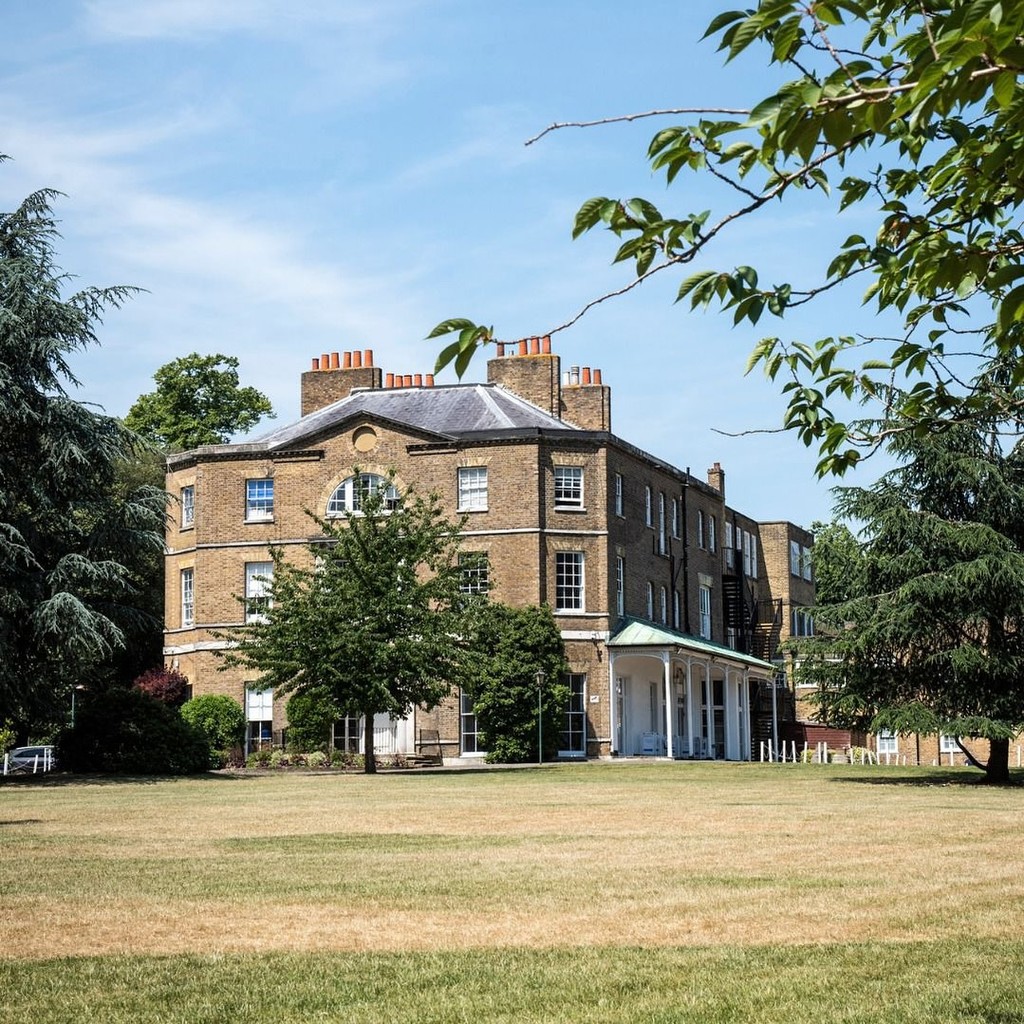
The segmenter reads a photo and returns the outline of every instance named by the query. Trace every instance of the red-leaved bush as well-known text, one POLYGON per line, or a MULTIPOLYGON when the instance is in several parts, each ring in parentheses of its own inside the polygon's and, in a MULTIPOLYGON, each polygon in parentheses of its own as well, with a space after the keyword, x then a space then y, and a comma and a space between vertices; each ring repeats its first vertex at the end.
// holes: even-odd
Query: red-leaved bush
POLYGON ((179 707, 184 704, 188 697, 188 679, 176 670, 159 667, 148 670, 136 678, 133 683, 133 687, 164 703, 174 707, 179 707))

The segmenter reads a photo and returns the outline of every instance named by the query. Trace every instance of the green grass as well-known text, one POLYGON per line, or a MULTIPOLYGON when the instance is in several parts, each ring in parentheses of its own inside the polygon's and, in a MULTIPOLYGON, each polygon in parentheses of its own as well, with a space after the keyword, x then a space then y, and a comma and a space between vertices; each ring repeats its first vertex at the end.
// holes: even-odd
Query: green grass
POLYGON ((909 1021, 1024 1022, 1024 844, 1020 840, 1024 788, 985 788, 966 770, 705 764, 603 763, 517 771, 363 776, 288 773, 175 780, 46 779, 0 784, 0 1021, 132 1021, 588 1021, 909 1021))
POLYGON ((645 1022, 853 1022, 999 1024, 1024 1021, 1024 944, 1016 942, 993 949, 966 940, 928 943, 731 948, 597 948, 546 950, 503 949, 430 953, 302 954, 95 958, 0 964, 3 1021, 42 1020, 55 1024, 102 1021, 106 1024, 208 1024, 255 1020, 291 1024, 331 1021, 373 1024, 413 1021, 436 1024, 567 1022, 610 1024, 645 1022))

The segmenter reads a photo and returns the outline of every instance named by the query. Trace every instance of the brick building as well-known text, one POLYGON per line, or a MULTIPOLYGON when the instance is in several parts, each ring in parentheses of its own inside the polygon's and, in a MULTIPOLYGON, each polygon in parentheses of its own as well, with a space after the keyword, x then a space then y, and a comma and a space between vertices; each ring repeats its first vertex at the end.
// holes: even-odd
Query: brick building
MULTIPOLYGON (((487 586, 495 599, 511 604, 548 603, 553 609, 568 651, 570 696, 559 746, 562 757, 647 755, 748 759, 793 708, 775 688, 779 644, 810 626, 804 609, 813 603, 809 533, 788 522, 758 523, 726 504, 725 474, 717 462, 702 480, 648 454, 611 432, 611 392, 598 370, 574 366, 564 372, 547 339, 502 344, 487 366, 487 382, 436 386, 431 376, 382 374, 369 351, 325 354, 301 378, 301 419, 252 442, 204 447, 168 458, 167 489, 181 500, 167 533, 165 659, 189 678, 194 693, 224 692, 244 704, 251 743, 280 742, 286 724, 282 702, 254 688, 241 668, 222 670, 217 633, 259 613, 271 543, 305 558, 312 524, 304 509, 329 517, 357 508, 359 493, 394 469, 398 484, 438 493, 453 516, 466 515, 463 549, 487 556, 466 573, 466 588, 487 586)), ((378 751, 414 751, 420 736, 436 734, 449 757, 480 754, 469 704, 455 695, 432 713, 419 710, 406 722, 375 722, 378 751)), ((361 732, 357 720, 338 722, 334 742, 356 750, 361 732)))

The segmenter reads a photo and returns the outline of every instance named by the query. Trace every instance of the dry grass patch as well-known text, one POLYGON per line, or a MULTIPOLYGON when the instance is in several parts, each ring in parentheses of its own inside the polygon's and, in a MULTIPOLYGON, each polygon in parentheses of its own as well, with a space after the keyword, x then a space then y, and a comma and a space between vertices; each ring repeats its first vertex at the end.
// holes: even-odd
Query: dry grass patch
POLYGON ((0 787, 1 955, 23 959, 101 954, 268 951, 400 951, 508 947, 703 946, 938 938, 970 934, 988 942, 1017 936, 1024 888, 1024 845, 1018 841, 1024 791, 965 785, 969 773, 846 766, 594 763, 539 770, 362 776, 283 774, 142 782, 70 781, 0 787))

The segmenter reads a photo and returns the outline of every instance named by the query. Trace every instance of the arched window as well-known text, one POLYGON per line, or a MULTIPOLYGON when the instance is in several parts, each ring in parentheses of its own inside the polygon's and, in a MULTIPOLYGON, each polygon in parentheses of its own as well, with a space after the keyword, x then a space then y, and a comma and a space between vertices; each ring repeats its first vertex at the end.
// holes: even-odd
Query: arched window
POLYGON ((350 513, 357 513, 361 511, 363 497, 370 495, 375 495, 384 490, 383 507, 386 512, 394 511, 401 504, 398 489, 384 477, 372 474, 361 474, 346 479, 337 487, 327 502, 326 513, 327 517, 338 517, 350 513))

